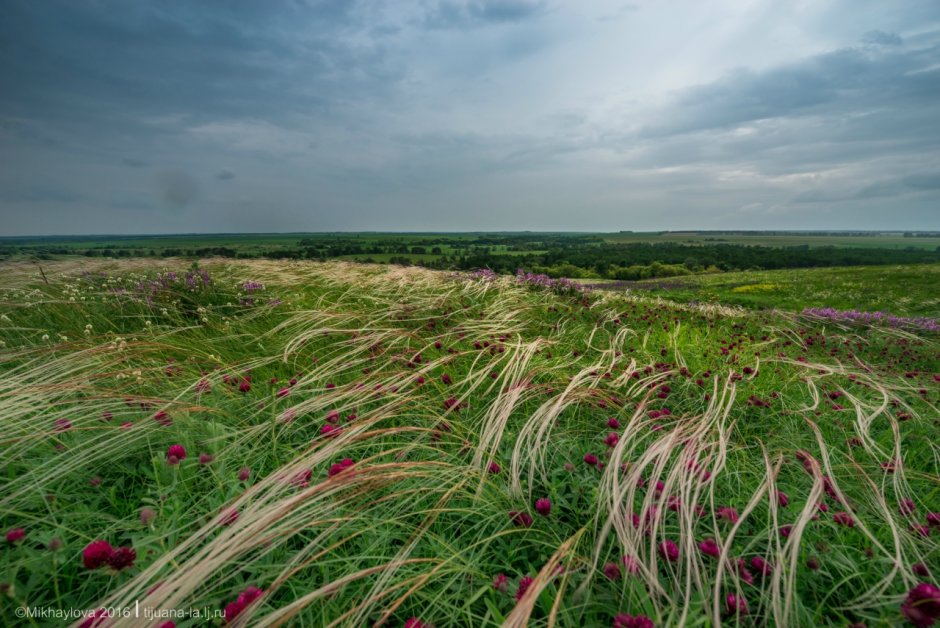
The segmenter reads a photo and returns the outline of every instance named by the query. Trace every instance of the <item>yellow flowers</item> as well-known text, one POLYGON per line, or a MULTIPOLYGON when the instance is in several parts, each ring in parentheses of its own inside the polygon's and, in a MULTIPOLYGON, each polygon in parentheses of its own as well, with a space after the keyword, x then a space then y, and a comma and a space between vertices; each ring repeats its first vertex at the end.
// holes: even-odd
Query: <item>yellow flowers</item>
POLYGON ((784 285, 773 283, 759 283, 757 284, 753 284, 738 286, 732 289, 732 292, 737 293, 750 293, 773 292, 784 288, 784 285))

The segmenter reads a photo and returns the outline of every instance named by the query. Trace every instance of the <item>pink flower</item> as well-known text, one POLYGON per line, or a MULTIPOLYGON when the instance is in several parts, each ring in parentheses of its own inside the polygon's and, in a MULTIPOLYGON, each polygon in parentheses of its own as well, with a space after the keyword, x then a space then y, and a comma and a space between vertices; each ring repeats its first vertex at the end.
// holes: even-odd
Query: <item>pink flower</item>
POLYGON ((933 526, 940 526, 940 512, 932 512, 927 514, 926 520, 928 525, 933 526))
POLYGON ((610 432, 607 436, 604 441, 607 446, 612 448, 616 446, 619 441, 619 435, 615 432, 610 432))
POLYGON ((515 595, 517 601, 521 600, 528 590, 533 582, 533 578, 527 575, 520 578, 515 595))
POLYGON ((509 514, 511 520, 515 525, 527 528, 532 526, 533 522, 533 518, 528 513, 524 512, 510 511, 509 514))
POLYGON ((225 606, 224 613, 224 617, 225 623, 231 623, 252 603, 263 595, 263 590, 253 586, 248 586, 238 597, 236 600, 225 606))
POLYGON ((541 515, 546 517, 550 514, 551 508, 551 501, 547 498, 541 498, 535 501, 535 510, 541 515))
POLYGON ((498 474, 500 471, 500 466, 498 463, 494 462, 490 462, 488 468, 489 473, 494 474, 498 474))
POLYGON ((665 559, 671 562, 675 562, 679 557, 679 549, 675 542, 671 540, 664 540, 659 544, 658 549, 659 554, 665 559))
POLYGON ((176 444, 169 447, 166 455, 167 463, 171 465, 174 465, 186 458, 186 450, 181 444, 176 444))
POLYGON ((930 583, 920 583, 911 589, 901 607, 902 612, 909 622, 918 628, 926 628, 933 625, 940 616, 940 589, 930 583))
POLYGON ((343 458, 340 462, 332 464, 328 472, 328 477, 332 477, 346 470, 354 465, 354 461, 349 458, 343 458))
POLYGON ((591 453, 589 453, 584 455, 584 462, 590 466, 595 466, 598 464, 598 460, 597 456, 591 453))
POLYGON ((625 614, 617 614, 613 621, 612 628, 654 628, 654 624, 650 618, 644 615, 639 615, 633 616, 625 614))
POLYGON ((248 467, 242 467, 239 471, 237 476, 238 480, 244 482, 249 479, 252 470, 248 467))
POLYGON ((15 528, 7 531, 5 538, 7 543, 11 544, 15 544, 19 542, 24 538, 26 533, 23 528, 15 528))
POLYGON ((290 387, 287 387, 279 389, 276 395, 278 398, 282 398, 287 396, 289 395, 291 390, 290 387))
POLYGON ((333 425, 329 423, 325 423, 320 430, 320 434, 325 437, 330 438, 338 436, 342 432, 342 428, 333 425))
POLYGON ((748 568, 746 563, 743 558, 738 558, 733 564, 740 579, 749 585, 754 585, 754 579, 753 575, 748 568))
POLYGON ((777 491, 777 495, 778 503, 780 507, 787 507, 789 503, 789 499, 787 495, 782 491, 777 491))
POLYGON ((112 553, 112 547, 107 541, 101 540, 95 540, 88 544, 83 551, 83 563, 86 568, 91 569, 96 569, 107 563, 112 553))
POLYGON ((769 576, 772 572, 772 566, 769 562, 758 556, 753 556, 750 562, 751 567, 759 573, 763 577, 769 576))
POLYGON ((720 554, 720 549, 716 541, 711 538, 709 538, 699 542, 698 547, 703 554, 710 556, 714 558, 718 558, 720 554))
POLYGON ((425 623, 417 617, 413 616, 407 620, 404 625, 404 628, 431 628, 430 624, 425 623))
POLYGON ((620 423, 616 418, 612 417, 611 416, 608 420, 607 424, 609 428, 614 429, 619 429, 620 427, 620 423))
POLYGON ((833 514, 833 520, 836 524, 851 528, 854 527, 855 523, 852 517, 846 512, 842 512, 840 511, 833 514))
POLYGON ((914 502, 909 498, 905 498, 900 501, 899 506, 899 511, 902 515, 907 516, 911 514, 916 510, 916 506, 914 502))
POLYGON ((59 418, 54 421, 54 432, 63 432, 71 430, 73 426, 69 420, 65 418, 59 418))
POLYGON ((730 614, 747 615, 749 611, 747 603, 743 596, 739 596, 733 593, 729 593, 726 597, 725 601, 726 607, 726 611, 730 614))
POLYGON ((620 567, 614 562, 609 562, 603 566, 602 570, 604 574, 608 579, 613 580, 618 580, 621 578, 622 574, 620 567))
POLYGON ((639 563, 636 558, 628 555, 623 555, 621 560, 627 572, 631 574, 638 574, 640 567, 639 563))
POLYGON ((505 574, 499 573, 494 578, 492 584, 493 588, 498 591, 502 593, 506 593, 508 589, 508 578, 505 574))
POLYGON ((734 508, 725 506, 718 509, 717 514, 719 518, 724 519, 733 524, 737 523, 739 520, 739 516, 737 510, 734 508))
POLYGON ((151 508, 146 507, 142 508, 139 514, 139 518, 143 526, 149 525, 154 518, 155 518, 157 513, 151 508))
POLYGON ((239 388, 240 392, 244 393, 248 393, 251 388, 251 384, 250 379, 246 378, 242 378, 241 383, 240 381, 239 388))
POLYGON ((206 465, 210 463, 214 460, 214 456, 210 454, 206 453, 201 453, 198 459, 200 465, 206 465))

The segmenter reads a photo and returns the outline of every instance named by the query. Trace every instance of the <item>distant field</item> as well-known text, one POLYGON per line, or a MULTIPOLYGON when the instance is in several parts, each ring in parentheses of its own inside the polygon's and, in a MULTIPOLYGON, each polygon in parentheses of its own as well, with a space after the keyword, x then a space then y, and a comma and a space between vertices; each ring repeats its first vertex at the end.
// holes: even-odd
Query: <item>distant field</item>
POLYGON ((857 309, 867 311, 889 311, 901 315, 940 316, 940 264, 834 268, 792 269, 768 271, 751 271, 693 275, 631 282, 596 282, 609 289, 625 288, 682 302, 717 302, 748 307, 799 311, 806 307, 831 306, 840 309, 857 309))
POLYGON ((672 243, 692 245, 721 244, 733 244, 774 247, 786 247, 807 245, 811 247, 882 248, 904 249, 910 247, 927 250, 933 250, 940 246, 940 236, 928 237, 906 237, 902 234, 866 235, 862 236, 798 234, 777 235, 758 233, 745 235, 733 234, 712 234, 700 232, 673 232, 661 233, 655 232, 645 233, 632 233, 602 234, 604 241, 611 243, 672 243))

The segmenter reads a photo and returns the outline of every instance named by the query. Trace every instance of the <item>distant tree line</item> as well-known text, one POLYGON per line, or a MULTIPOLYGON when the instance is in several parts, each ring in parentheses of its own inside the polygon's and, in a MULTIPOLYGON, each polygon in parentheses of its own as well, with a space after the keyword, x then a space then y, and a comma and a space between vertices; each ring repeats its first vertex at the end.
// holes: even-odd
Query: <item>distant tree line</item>
POLYGON ((65 255, 83 255, 89 257, 221 257, 237 259, 267 258, 272 259, 321 260, 340 258, 368 262, 422 265, 430 268, 467 270, 486 267, 501 273, 513 273, 519 267, 555 276, 632 280, 697 273, 755 269, 808 268, 813 267, 929 263, 940 262, 940 246, 936 250, 885 248, 812 247, 808 245, 777 247, 710 242, 693 245, 682 243, 608 243, 596 235, 530 234, 442 235, 438 236, 393 234, 324 235, 304 238, 274 246, 263 238, 243 244, 188 247, 148 247, 144 238, 138 246, 115 248, 102 243, 89 246, 87 242, 7 241, 0 245, 0 258, 21 254, 44 260, 65 255))

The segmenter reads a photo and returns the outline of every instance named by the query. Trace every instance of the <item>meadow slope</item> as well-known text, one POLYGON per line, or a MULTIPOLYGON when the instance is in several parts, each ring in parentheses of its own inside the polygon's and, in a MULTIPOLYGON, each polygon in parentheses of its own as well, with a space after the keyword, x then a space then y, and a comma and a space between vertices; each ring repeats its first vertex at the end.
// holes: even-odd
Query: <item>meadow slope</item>
POLYGON ((590 292, 537 277, 501 277, 338 262, 206 261, 191 269, 183 260, 136 260, 44 263, 0 266, 0 447, 3 616, 11 619, 17 606, 121 610, 106 625, 160 624, 205 625, 205 618, 179 614, 208 608, 210 623, 240 625, 536 626, 757 625, 923 625, 940 607, 940 445, 940 346, 936 332, 739 309, 714 304, 686 305, 630 293, 590 292))

